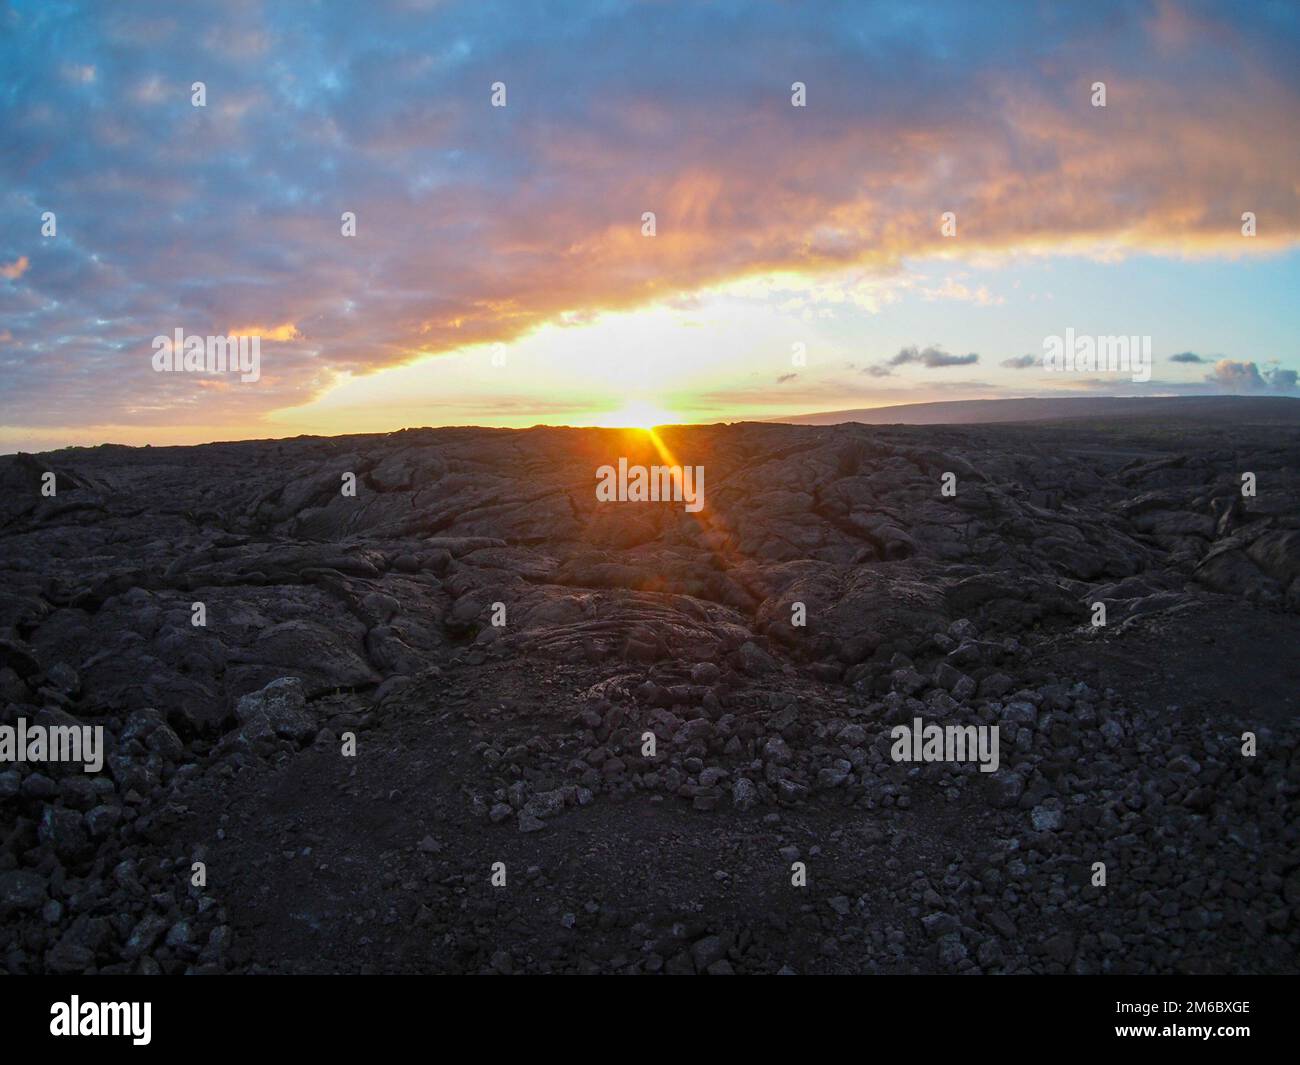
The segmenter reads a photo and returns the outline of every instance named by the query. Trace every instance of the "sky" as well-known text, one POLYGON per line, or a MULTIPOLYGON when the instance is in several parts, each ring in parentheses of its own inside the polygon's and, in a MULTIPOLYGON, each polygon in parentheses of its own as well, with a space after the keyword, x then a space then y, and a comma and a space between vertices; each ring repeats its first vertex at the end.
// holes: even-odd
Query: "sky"
POLYGON ((0 0, 0 451, 387 431, 422 425, 634 424, 729 421, 937 400, 1049 395, 1300 394, 1300 6, 1292 3, 930 3, 394 2, 174 4, 0 0), (155 337, 260 337, 257 380, 222 371, 159 372, 155 337), (1047 338, 1073 335, 1150 338, 1151 375, 1044 367, 1047 338))

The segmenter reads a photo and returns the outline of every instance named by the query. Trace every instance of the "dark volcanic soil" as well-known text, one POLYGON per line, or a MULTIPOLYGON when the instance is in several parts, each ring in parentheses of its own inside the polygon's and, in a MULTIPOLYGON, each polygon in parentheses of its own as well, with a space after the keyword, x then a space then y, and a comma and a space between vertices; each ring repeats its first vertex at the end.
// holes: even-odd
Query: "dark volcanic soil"
POLYGON ((1295 972, 1300 951, 1300 758, 1297 754, 1300 617, 1300 427, 1162 420, 981 427, 722 426, 662 429, 659 444, 680 463, 705 466, 705 505, 596 502, 597 466, 664 461, 646 434, 608 430, 420 430, 373 436, 148 449, 106 447, 0 459, 0 721, 104 725, 112 753, 100 775, 62 764, 0 766, 0 965, 9 972, 780 972, 1295 972), (999 726, 1001 765, 894 763, 889 729, 914 720, 999 726), (807 626, 791 625, 793 603, 806 605, 807 626), (1242 496, 1242 473, 1255 473, 1257 494, 1242 496), (41 495, 45 472, 56 473, 57 495, 41 495))

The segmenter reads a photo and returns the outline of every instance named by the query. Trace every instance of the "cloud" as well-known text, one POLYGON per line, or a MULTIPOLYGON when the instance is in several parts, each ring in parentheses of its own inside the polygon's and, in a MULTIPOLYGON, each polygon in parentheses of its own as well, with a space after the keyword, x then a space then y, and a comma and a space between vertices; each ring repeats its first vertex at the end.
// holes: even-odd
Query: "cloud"
POLYGON ((65 64, 60 71, 63 77, 71 82, 82 84, 88 84, 94 81, 96 76, 96 70, 94 66, 86 65, 65 64))
POLYGON ((950 354, 935 346, 929 346, 922 350, 913 345, 901 349, 888 363, 891 367, 915 362, 928 368, 938 368, 973 364, 979 362, 979 356, 976 352, 963 355, 950 354))
POLYGON ((0 276, 10 280, 15 280, 21 277, 27 270, 29 266, 29 260, 26 256, 22 256, 10 263, 0 263, 0 276))
POLYGON ((1254 361, 1245 362, 1226 359, 1220 359, 1214 366, 1213 370, 1205 376, 1205 381, 1231 392, 1279 392, 1288 393, 1296 391, 1298 374, 1296 370, 1274 367, 1261 370, 1254 361))
POLYGON ((887 365, 874 365, 863 368, 860 373, 879 378, 893 376, 893 372, 887 365))
POLYGON ((794 380, 799 377, 798 373, 789 373, 778 376, 777 380, 777 384, 782 384, 794 380))
POLYGON ((294 323, 289 322, 276 326, 259 326, 255 325, 232 328, 228 328, 223 335, 238 336, 260 336, 263 340, 280 341, 288 341, 301 339, 302 335, 294 323))
MULTIPOLYGON (((12 334, 0 417, 62 426, 98 418, 118 424, 250 424, 274 410, 306 403, 337 380, 480 344, 512 340, 545 324, 685 297, 712 285, 785 273, 809 279, 852 269, 865 279, 891 275, 911 257, 1088 251, 1255 255, 1300 241, 1300 138, 1284 135, 1300 112, 1296 24, 1284 7, 1262 6, 1241 20, 1230 3, 1204 3, 1176 25, 1121 0, 1100 0, 1086 10, 950 3, 926 19, 883 17, 857 5, 517 5, 394 1, 368 4, 364 21, 342 6, 212 5, 10 5, 0 39, 0 231, 0 263, 25 263, 0 291, 0 313, 12 334), (176 329, 211 336, 245 323, 293 323, 255 388, 204 391, 189 375, 152 375, 149 339, 176 329), (1087 105, 1100 55, 1115 86, 1107 112, 1087 105), (1242 192, 1266 226, 1250 241, 1238 232, 1242 192), (45 209, 59 213, 59 235, 29 248, 45 209), (937 223, 938 204, 958 211, 961 237, 944 239, 937 223), (189 105, 197 65, 209 90, 206 109, 189 105), (808 107, 790 107, 790 81, 808 83, 808 107), (491 108, 489 85, 505 80, 509 106, 491 108), (341 212, 357 213, 357 236, 340 236, 341 212), (644 210, 657 212, 657 236, 640 236, 644 210), (48 387, 52 366, 63 370, 56 396, 48 387)), ((954 280, 920 296, 996 303, 986 289, 954 280)), ((928 367, 975 363, 975 355, 918 359, 928 367)))
POLYGON ((1193 352, 1183 352, 1170 356, 1170 361, 1177 363, 1189 363, 1196 364, 1208 362, 1209 360, 1193 352))
POLYGON ((1002 296, 993 296, 985 285, 973 288, 951 278, 947 278, 938 288, 921 287, 922 298, 928 301, 947 299, 975 303, 982 306, 1000 305, 1006 302, 1002 296))
POLYGON ((1030 368, 1042 365, 1042 360, 1039 356, 1031 354, 1026 354, 1021 356, 1011 357, 1001 361, 1000 366, 1013 369, 1023 369, 1030 368))

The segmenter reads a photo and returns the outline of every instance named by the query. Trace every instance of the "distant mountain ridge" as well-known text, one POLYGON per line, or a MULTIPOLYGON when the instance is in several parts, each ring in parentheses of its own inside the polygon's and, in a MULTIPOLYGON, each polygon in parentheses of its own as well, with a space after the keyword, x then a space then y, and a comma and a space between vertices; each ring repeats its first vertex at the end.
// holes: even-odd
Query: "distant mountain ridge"
POLYGON ((777 422, 806 425, 831 425, 851 422, 882 425, 975 424, 1125 417, 1175 417, 1219 420, 1300 421, 1300 398, 1281 396, 1215 396, 1129 397, 1038 397, 1005 399, 946 401, 833 411, 770 419, 777 422))

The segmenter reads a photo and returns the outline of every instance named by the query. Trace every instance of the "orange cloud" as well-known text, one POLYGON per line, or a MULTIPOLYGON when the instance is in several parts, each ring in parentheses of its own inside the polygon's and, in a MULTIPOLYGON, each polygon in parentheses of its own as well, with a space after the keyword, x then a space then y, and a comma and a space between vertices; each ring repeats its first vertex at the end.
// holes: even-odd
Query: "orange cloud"
POLYGON ((0 276, 10 280, 14 280, 20 278, 27 270, 29 266, 29 261, 26 256, 22 256, 10 264, 0 264, 0 276))
POLYGON ((248 326, 239 328, 229 329, 226 335, 231 336, 257 336, 264 340, 279 341, 288 341, 300 339, 302 335, 295 324, 291 321, 274 327, 256 326, 248 326))

